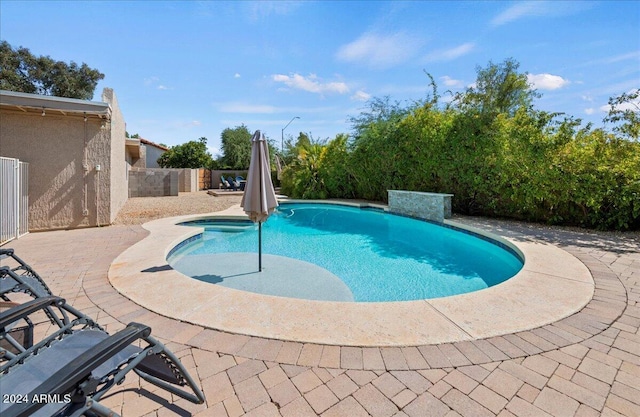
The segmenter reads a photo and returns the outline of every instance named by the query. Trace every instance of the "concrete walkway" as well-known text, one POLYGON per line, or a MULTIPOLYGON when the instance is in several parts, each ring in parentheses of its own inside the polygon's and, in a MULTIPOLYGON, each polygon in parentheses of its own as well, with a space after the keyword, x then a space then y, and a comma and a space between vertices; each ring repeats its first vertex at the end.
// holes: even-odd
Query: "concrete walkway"
POLYGON ((580 259, 591 270, 596 286, 593 300, 578 313, 552 324, 529 331, 478 340, 412 347, 347 347, 290 342, 227 333, 182 322, 147 311, 118 293, 108 282, 107 275, 110 264, 121 252, 146 236, 147 232, 140 226, 121 226, 30 234, 9 244, 46 279, 53 291, 95 318, 110 331, 116 331, 132 320, 151 325, 154 335, 167 343, 201 384, 208 401, 203 405, 195 405, 169 395, 133 376, 101 402, 127 417, 181 415, 216 416, 412 416, 438 415, 489 416, 586 416, 609 415, 640 416, 640 243, 637 236, 583 233, 492 220, 457 218, 462 222, 513 238, 553 243, 580 259))

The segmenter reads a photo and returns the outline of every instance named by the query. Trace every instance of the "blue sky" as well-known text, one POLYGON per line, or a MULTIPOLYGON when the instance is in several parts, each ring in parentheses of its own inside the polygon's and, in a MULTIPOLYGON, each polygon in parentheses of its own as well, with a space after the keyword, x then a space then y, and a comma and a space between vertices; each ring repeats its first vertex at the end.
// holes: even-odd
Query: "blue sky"
POLYGON ((640 87, 640 1, 544 1, 420 2, 344 1, 240 2, 98 1, 0 1, 0 37, 14 47, 25 46, 37 55, 48 55, 57 60, 84 62, 106 74, 99 84, 94 99, 98 101, 103 87, 114 88, 130 133, 171 146, 206 136, 212 153, 219 151, 221 130, 245 124, 251 131, 260 129, 279 145, 282 129, 293 117, 298 116, 285 131, 285 137, 304 131, 318 139, 333 138, 337 133, 350 133, 349 118, 366 108, 367 99, 387 96, 402 103, 425 98, 430 91, 424 70, 435 76, 443 99, 475 82, 477 67, 514 58, 543 97, 535 102, 538 109, 563 112, 601 126, 608 98, 640 87))

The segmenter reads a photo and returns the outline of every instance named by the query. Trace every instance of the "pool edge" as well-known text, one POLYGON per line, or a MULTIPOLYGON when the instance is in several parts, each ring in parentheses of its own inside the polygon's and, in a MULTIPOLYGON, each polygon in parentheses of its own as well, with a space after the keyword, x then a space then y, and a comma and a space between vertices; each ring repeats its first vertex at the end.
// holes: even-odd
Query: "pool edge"
POLYGON ((253 294, 206 284, 198 285, 188 284, 193 280, 173 270, 161 270, 152 274, 141 272, 160 265, 166 265, 166 255, 170 249, 182 240, 199 232, 197 227, 177 226, 177 222, 200 218, 221 217, 247 218, 237 206, 222 212, 162 219, 147 223, 143 226, 151 232, 149 236, 120 255, 109 270, 109 280, 118 291, 142 306, 163 315, 206 327, 246 335, 302 342, 349 346, 412 346, 477 339, 531 329, 565 318, 578 311, 591 300, 595 286, 589 270, 574 256, 558 248, 538 242, 530 243, 546 258, 551 252, 567 260, 558 263, 574 265, 571 274, 579 273, 579 280, 572 276, 563 276, 562 271, 527 269, 527 250, 522 251, 512 239, 501 237, 526 257, 522 272, 524 279, 516 280, 519 274, 503 283, 482 291, 437 299, 400 302, 374 303, 348 303, 296 300, 253 294), (540 289, 536 283, 549 283, 560 282, 571 300, 558 299, 558 291, 540 289), (501 322, 492 322, 497 316, 494 307, 506 301, 512 301, 507 309, 501 308, 501 322), (171 291, 178 300, 167 304, 167 291, 171 291), (528 295, 533 285, 536 291, 535 298, 528 295), (473 320, 469 315, 473 304, 473 320))

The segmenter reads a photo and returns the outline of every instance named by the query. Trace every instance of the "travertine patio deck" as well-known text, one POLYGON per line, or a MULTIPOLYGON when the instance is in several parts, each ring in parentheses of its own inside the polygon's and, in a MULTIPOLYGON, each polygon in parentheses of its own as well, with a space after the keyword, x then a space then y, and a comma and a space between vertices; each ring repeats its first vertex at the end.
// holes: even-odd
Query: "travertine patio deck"
MULTIPOLYGON (((460 295, 426 300, 369 303, 331 302, 272 296, 237 290, 192 279, 173 269, 167 264, 167 253, 178 244, 203 232, 203 227, 181 226, 182 222, 214 218, 247 218, 239 205, 210 215, 184 216, 160 219, 144 224, 150 235, 122 253, 111 265, 109 279, 114 288, 137 304, 161 315, 194 324, 238 334, 305 343, 367 347, 416 346, 487 338, 531 329, 561 320, 582 309, 594 295, 594 281, 587 267, 574 256, 552 245, 517 237, 495 238, 524 255, 526 261, 521 271, 505 282, 487 289, 460 295), (173 294, 172 300, 167 303, 166 292, 173 294)), ((276 282, 284 271, 292 285, 316 275, 318 279, 330 271, 284 257, 267 257, 263 261, 264 270, 259 273, 259 281, 276 282)), ((237 260, 244 259, 247 263, 241 272, 233 268, 234 273, 258 274, 254 255, 226 254, 237 260)), ((220 277, 228 272, 213 263, 198 271, 220 277)), ((452 223, 458 227, 469 226, 452 223)))
POLYGON ((551 243, 574 255, 591 271, 595 284, 594 298, 577 313, 556 322, 532 330, 481 339, 406 347, 355 347, 293 342, 227 333, 177 321, 146 310, 118 293, 108 282, 107 272, 114 259, 123 251, 146 236, 148 232, 139 226, 122 226, 31 234, 9 244, 45 278, 55 292, 94 317, 112 332, 135 320, 149 324, 155 336, 167 342, 201 383, 207 399, 207 404, 198 406, 168 395, 133 376, 102 402, 126 416, 200 415, 205 416, 279 416, 349 416, 496 415, 537 416, 640 415, 640 242, 636 235, 616 235, 574 232, 491 220, 462 218, 457 220, 515 239, 551 243))

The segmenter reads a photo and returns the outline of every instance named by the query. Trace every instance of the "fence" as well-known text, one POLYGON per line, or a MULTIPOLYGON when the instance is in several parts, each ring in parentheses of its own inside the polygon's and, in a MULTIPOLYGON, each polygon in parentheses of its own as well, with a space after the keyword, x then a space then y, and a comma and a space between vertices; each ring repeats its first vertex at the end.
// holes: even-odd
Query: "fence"
POLYGON ((0 245, 28 233, 28 163, 22 162, 16 159, 0 157, 0 245))
POLYGON ((201 168, 199 169, 198 178, 198 190, 206 190, 214 187, 211 186, 211 170, 209 169, 201 168))

